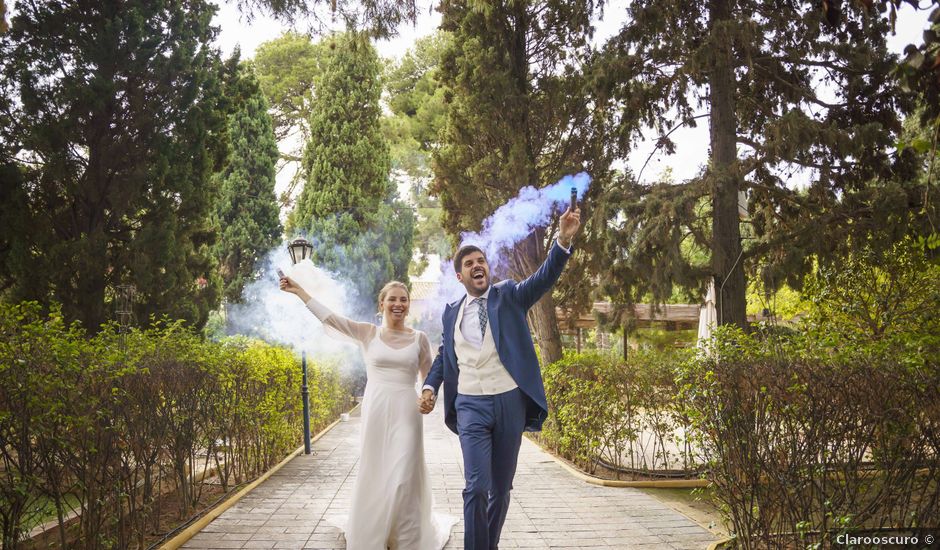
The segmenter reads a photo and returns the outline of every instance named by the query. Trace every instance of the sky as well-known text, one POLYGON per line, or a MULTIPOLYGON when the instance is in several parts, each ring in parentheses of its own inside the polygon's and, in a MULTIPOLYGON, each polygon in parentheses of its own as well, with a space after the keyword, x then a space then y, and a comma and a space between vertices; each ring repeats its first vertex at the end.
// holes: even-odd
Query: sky
MULTIPOLYGON (((234 0, 218 1, 219 10, 213 21, 220 29, 218 44, 224 55, 228 55, 240 45, 243 58, 250 58, 261 43, 275 38, 290 29, 288 25, 261 14, 255 14, 250 22, 240 13, 234 0)), ((697 128, 681 128, 670 136, 676 144, 676 154, 654 153, 641 175, 643 182, 656 181, 665 170, 671 170, 673 179, 679 181, 695 176, 706 162, 708 147, 708 126, 706 120, 701 120, 697 128)), ((398 36, 393 39, 378 41, 376 45, 380 55, 386 58, 400 59, 418 38, 433 33, 440 22, 440 14, 429 9, 430 2, 418 0, 421 7, 417 23, 401 25, 398 36)), ((899 54, 908 43, 920 43, 922 31, 926 28, 929 10, 916 10, 903 2, 898 15, 895 35, 889 37, 889 47, 899 54)), ((616 32, 624 18, 624 9, 615 9, 618 4, 615 0, 607 4, 604 19, 595 22, 595 44, 602 43, 616 32)), ((640 174, 642 167, 654 149, 657 135, 650 130, 636 146, 624 163, 636 174, 640 174)), ((285 187, 290 178, 289 170, 282 170, 278 177, 279 192, 285 187)), ((16 0, 7 3, 10 9, 9 17, 15 12, 16 0)))
MULTIPOLYGON (((707 161, 709 142, 707 119, 700 119, 697 128, 681 128, 670 135, 677 147, 674 155, 654 151, 658 134, 651 130, 644 132, 644 138, 635 144, 627 159, 615 163, 614 168, 628 168, 644 182, 657 181, 667 171, 671 172, 672 181, 682 181, 698 175, 707 161)), ((249 22, 238 11, 234 1, 221 2, 214 23, 220 27, 219 45, 225 55, 229 54, 240 45, 243 58, 250 58, 261 43, 275 38, 291 28, 269 17, 258 14, 249 22)), ((404 24, 395 38, 376 42, 376 47, 383 58, 401 59, 418 38, 434 33, 440 22, 440 14, 427 8, 428 2, 418 2, 424 5, 415 24, 404 24)), ((929 10, 916 10, 904 3, 899 10, 895 34, 889 37, 888 44, 891 50, 900 53, 908 43, 921 43, 921 34, 926 27, 929 10)), ((593 39, 595 46, 602 44, 619 30, 625 18, 625 9, 613 9, 617 2, 609 2, 603 19, 594 21, 595 31, 593 39)), ((278 173, 276 189, 279 194, 286 188, 292 174, 289 166, 278 173)), ((427 271, 415 280, 438 280, 437 258, 432 258, 427 271)), ((791 186, 800 186, 810 181, 811 173, 798 171, 790 175, 791 186)), ((408 180, 398 180, 400 196, 407 197, 408 180)), ((295 148, 296 144, 282 144, 282 147, 295 148)))
MULTIPOLYGON (((670 135, 676 144, 676 154, 654 153, 645 169, 641 168, 654 150, 657 136, 653 131, 646 131, 644 140, 637 144, 625 162, 635 174, 640 174, 643 181, 656 181, 668 168, 676 182, 696 176, 706 162, 708 149, 708 127, 707 120, 702 119, 696 128, 683 128, 670 135)), ((250 23, 238 12, 234 2, 223 2, 214 22, 220 27, 219 45, 225 54, 230 53, 237 44, 241 46, 243 57, 251 57, 259 44, 277 37, 289 27, 268 17, 258 16, 250 23)), ((377 41, 376 45, 380 55, 386 58, 400 59, 418 38, 433 33, 440 22, 440 13, 429 11, 426 2, 421 2, 424 6, 415 25, 404 25, 399 29, 400 35, 390 40, 377 41)), ((918 11, 905 3, 899 10, 896 32, 888 41, 891 50, 900 53, 908 43, 921 43, 921 34, 926 27, 929 10, 918 11)), ((605 10, 605 18, 595 22, 595 43, 602 43, 619 29, 624 17, 624 10, 612 9, 615 3, 611 2, 605 10)), ((285 185, 289 177, 286 169, 279 176, 285 185)))

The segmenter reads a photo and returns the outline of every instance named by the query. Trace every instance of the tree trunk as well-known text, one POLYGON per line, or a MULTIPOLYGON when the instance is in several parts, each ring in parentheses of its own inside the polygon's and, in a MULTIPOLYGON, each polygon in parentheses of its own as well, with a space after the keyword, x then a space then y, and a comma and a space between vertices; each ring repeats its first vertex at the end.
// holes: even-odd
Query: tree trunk
POLYGON ((535 340, 539 347, 542 364, 547 365, 562 359, 562 349, 555 311, 555 305, 551 293, 550 291, 530 309, 531 323, 535 333, 535 340))
MULTIPOLYGON (((551 289, 532 307, 529 313, 530 324, 535 334, 535 341, 539 347, 542 364, 546 365, 559 360, 562 356, 562 349, 560 335, 555 314, 555 307, 551 289)), ((511 269, 513 277, 517 280, 522 280, 536 271, 546 258, 544 247, 545 230, 540 227, 515 246, 512 254, 511 269)))
POLYGON ((732 0, 711 0, 709 8, 711 32, 714 55, 709 80, 711 163, 710 169, 713 188, 712 204, 713 208, 712 233, 712 267, 715 280, 718 325, 735 324, 747 330, 746 309, 746 282, 743 268, 738 209, 739 177, 736 152, 736 118, 734 93, 736 86, 733 65, 731 36, 728 28, 732 23, 732 0))
POLYGON ((79 244, 85 251, 84 258, 79 259, 79 266, 75 273, 76 285, 74 318, 79 319, 84 327, 89 333, 94 334, 101 330, 101 325, 108 320, 105 302, 105 295, 106 281, 105 270, 109 264, 106 252, 106 242, 102 232, 96 230, 96 234, 85 237, 86 242, 79 244))
MULTIPOLYGON (((74 246, 79 255, 75 275, 75 306, 77 311, 73 319, 78 318, 89 333, 94 334, 100 332, 102 324, 108 320, 105 296, 108 269, 112 267, 109 255, 109 238, 106 231, 106 206, 111 204, 109 198, 112 173, 107 164, 115 160, 109 157, 109 146, 113 140, 110 130, 112 115, 111 99, 105 98, 105 103, 92 113, 86 132, 88 147, 88 164, 80 179, 80 194, 72 199, 77 215, 75 222, 77 233, 74 246)), ((105 77, 115 74, 105 67, 101 67, 105 77)))
MULTIPOLYGON (((510 8, 509 45, 510 71, 514 78, 517 96, 523 104, 516 108, 517 126, 520 130, 517 137, 524 149, 526 162, 520 172, 525 179, 519 186, 538 184, 541 180, 538 170, 538 156, 533 145, 533 139, 530 121, 531 83, 530 66, 531 60, 528 45, 528 33, 532 24, 529 3, 519 2, 510 8)), ((529 322, 535 336, 535 342, 539 347, 541 361, 544 366, 561 359, 562 353, 560 333, 558 328, 552 291, 550 290, 529 310, 529 322)), ((547 257, 544 246, 546 230, 539 228, 514 247, 512 271, 518 281, 536 272, 547 257)))

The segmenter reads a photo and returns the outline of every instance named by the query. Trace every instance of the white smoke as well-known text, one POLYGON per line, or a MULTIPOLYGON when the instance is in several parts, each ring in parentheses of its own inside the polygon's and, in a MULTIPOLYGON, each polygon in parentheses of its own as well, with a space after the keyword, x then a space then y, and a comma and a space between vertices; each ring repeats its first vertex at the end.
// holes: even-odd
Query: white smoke
POLYGON ((354 344, 327 335, 322 324, 305 306, 297 296, 280 290, 276 268, 280 269, 310 294, 337 314, 346 316, 355 309, 350 297, 355 295, 350 289, 330 273, 313 265, 308 258, 293 266, 284 244, 266 254, 260 265, 261 277, 244 288, 242 303, 229 305, 226 318, 229 333, 241 334, 288 346, 297 352, 306 351, 310 357, 337 357, 346 359, 341 364, 358 363, 359 352, 354 344))
MULTIPOLYGON (((508 265, 506 252, 537 228, 547 226, 554 215, 560 215, 569 205, 572 187, 574 188, 579 201, 583 199, 591 183, 591 177, 586 173, 582 172, 575 175, 565 176, 556 183, 541 189, 529 186, 523 188, 516 197, 497 209, 494 213, 483 221, 481 232, 462 232, 460 246, 474 245, 483 250, 491 269, 491 274, 505 272, 508 265)), ((432 301, 429 313, 435 321, 430 327, 439 333, 431 336, 433 340, 438 338, 441 329, 440 318, 446 304, 455 301, 465 294, 465 287, 457 279, 451 260, 441 260, 437 295, 432 301)))
MULTIPOLYGON (((230 305, 226 316, 229 332, 254 336, 291 347, 298 352, 305 351, 311 356, 339 356, 345 358, 342 364, 360 364, 361 360, 355 345, 327 335, 322 325, 295 295, 280 291, 276 271, 278 266, 310 294, 339 315, 349 316, 355 311, 369 311, 375 304, 356 304, 356 292, 333 274, 315 266, 308 259, 292 266, 285 244, 267 254, 262 262, 260 279, 248 285, 243 292, 243 303, 230 305)), ((506 267, 506 251, 529 235, 534 229, 548 225, 552 217, 564 211, 570 199, 571 188, 575 189, 579 200, 583 199, 591 182, 589 174, 580 173, 573 176, 566 176, 551 186, 540 189, 525 186, 518 195, 485 219, 480 232, 469 232, 461 234, 461 245, 474 244, 485 252, 492 271, 499 272, 506 267)), ((437 294, 430 301, 419 327, 427 332, 432 342, 439 342, 441 333, 441 315, 446 304, 460 298, 465 292, 463 285, 458 281, 450 260, 441 260, 437 294)))

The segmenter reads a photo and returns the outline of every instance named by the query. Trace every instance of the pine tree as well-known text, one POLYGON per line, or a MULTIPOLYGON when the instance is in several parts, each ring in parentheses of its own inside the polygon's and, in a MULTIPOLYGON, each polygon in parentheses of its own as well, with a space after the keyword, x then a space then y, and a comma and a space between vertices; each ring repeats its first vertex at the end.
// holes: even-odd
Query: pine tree
POLYGON ((309 124, 310 138, 304 153, 303 164, 305 184, 295 207, 288 219, 288 234, 301 232, 311 236, 315 241, 314 261, 354 282, 362 298, 373 301, 382 285, 393 277, 407 282, 414 221, 411 211, 399 202, 389 184, 390 163, 388 146, 381 129, 380 86, 380 65, 374 48, 363 34, 347 33, 328 38, 329 54, 316 81, 309 124))
POLYGON ((275 194, 275 167, 278 157, 278 150, 268 109, 268 104, 250 67, 243 65, 238 68, 230 94, 237 107, 228 118, 229 150, 228 160, 222 171, 215 176, 220 192, 215 211, 220 224, 220 235, 213 248, 224 286, 224 298, 231 302, 239 302, 244 285, 257 277, 257 263, 263 254, 279 242, 282 228, 279 219, 279 209, 275 194))
POLYGON ((401 60, 387 65, 383 81, 391 114, 383 118, 383 128, 390 145, 393 174, 409 181, 411 203, 416 204, 415 244, 418 257, 411 265, 411 275, 421 275, 429 264, 428 254, 436 254, 443 258, 452 253, 451 243, 441 224, 442 211, 440 201, 430 195, 428 189, 431 175, 430 160, 432 151, 439 146, 439 135, 445 120, 444 87, 439 83, 438 72, 442 55, 450 41, 449 33, 439 31, 417 41, 401 60))
POLYGON ((235 0, 239 8, 250 17, 259 11, 269 13, 282 20, 292 23, 299 21, 306 21, 317 34, 324 34, 328 29, 336 28, 336 21, 342 21, 347 28, 363 30, 374 38, 388 38, 395 35, 400 24, 406 22, 416 23, 418 8, 416 0, 409 0, 390 2, 383 0, 235 0))
POLYGON ((219 300, 220 283, 209 248, 216 232, 210 220, 215 192, 209 176, 224 160, 224 115, 221 84, 222 64, 211 43, 217 31, 210 25, 215 8, 203 1, 176 2, 155 0, 114 3, 25 2, 18 4, 9 32, 0 37, 0 86, 4 100, 0 136, 2 163, 18 173, 13 182, 5 179, 0 232, 11 240, 0 258, 0 275, 8 299, 59 300, 67 317, 94 331, 110 317, 110 297, 117 284, 137 285, 137 320, 146 321, 151 314, 165 314, 200 324, 219 300))
POLYGON ((444 100, 444 89, 440 84, 437 74, 443 52, 448 48, 450 35, 440 31, 416 41, 414 47, 407 52, 400 61, 394 62, 387 67, 383 81, 388 94, 388 105, 393 115, 384 119, 392 151, 393 167, 413 178, 427 178, 430 172, 429 157, 432 150, 438 145, 440 131, 444 124, 445 107, 444 100))
MULTIPOLYGON (((444 226, 452 236, 479 229, 482 221, 526 186, 544 187, 566 175, 586 170, 595 178, 595 193, 604 184, 609 160, 599 122, 606 116, 602 103, 584 101, 584 63, 590 56, 589 40, 591 9, 589 3, 553 1, 537 5, 523 2, 493 2, 482 5, 455 0, 441 2, 442 28, 454 37, 442 60, 440 79, 444 86, 447 112, 441 147, 434 152, 432 192, 440 196, 445 213, 444 226)), ((519 280, 534 272, 545 259, 555 231, 551 227, 536 230, 510 252, 511 276, 519 280)), ((532 323, 540 348, 542 360, 549 364, 562 356, 553 296, 547 295, 532 308, 532 323)), ((586 241, 579 236, 578 247, 582 248, 586 241)))
POLYGON ((270 102, 275 135, 279 143, 300 143, 295 150, 281 151, 281 170, 292 170, 293 176, 280 198, 281 204, 286 207, 303 181, 303 171, 297 168, 301 162, 304 145, 310 141, 309 124, 313 99, 314 83, 329 50, 322 43, 314 43, 308 35, 288 32, 279 37, 259 45, 251 62, 264 93, 270 102))
POLYGON ((632 299, 631 286, 652 290, 657 301, 666 298, 675 284, 703 293, 708 278, 715 282, 719 322, 746 326, 746 272, 761 276, 771 289, 786 282, 797 288, 813 257, 834 258, 852 246, 852 236, 879 230, 866 213, 879 206, 863 199, 873 184, 911 175, 913 163, 891 153, 900 127, 899 114, 911 110, 911 97, 899 91, 890 75, 898 61, 884 46, 889 22, 880 12, 882 2, 868 11, 849 11, 836 17, 830 9, 839 3, 778 2, 772 5, 754 0, 710 0, 706 3, 637 1, 630 3, 628 23, 609 43, 596 71, 597 95, 616 99, 621 105, 615 117, 624 152, 644 124, 661 132, 660 146, 671 152, 670 130, 708 117, 710 133, 710 161, 702 176, 674 185, 632 183, 629 176, 620 185, 635 205, 620 212, 624 221, 609 253, 615 260, 607 276, 608 292, 632 299), (694 241, 696 249, 710 252, 710 266, 696 265, 678 246, 684 241, 694 241), (739 224, 739 192, 747 192, 748 223, 739 224), (806 189, 797 189, 790 180, 795 175, 809 180, 806 189))

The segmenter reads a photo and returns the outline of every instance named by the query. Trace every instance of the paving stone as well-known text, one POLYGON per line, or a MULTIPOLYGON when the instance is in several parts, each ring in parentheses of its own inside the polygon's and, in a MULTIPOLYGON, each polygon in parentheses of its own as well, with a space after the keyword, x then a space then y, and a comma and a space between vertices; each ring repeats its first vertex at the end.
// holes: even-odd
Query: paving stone
MULTIPOLYGON (((573 477, 535 444, 524 437, 510 506, 500 543, 500 548, 536 550, 563 549, 647 550, 658 549, 704 549, 716 538, 703 527, 639 490, 594 486, 573 477)), ((192 549, 236 548, 345 550, 345 539, 331 521, 347 514, 351 503, 352 486, 358 469, 359 418, 354 416, 349 421, 339 424, 312 446, 312 455, 299 455, 219 517, 183 546, 192 549)), ((425 421, 425 449, 436 511, 460 518, 444 550, 462 549, 464 532, 462 519, 464 482, 459 441, 443 424, 442 407, 438 407, 425 421)))

